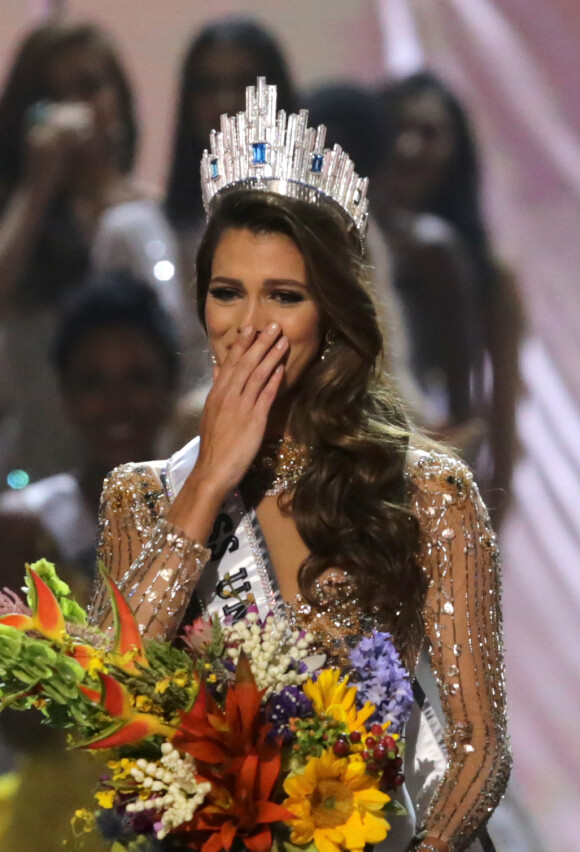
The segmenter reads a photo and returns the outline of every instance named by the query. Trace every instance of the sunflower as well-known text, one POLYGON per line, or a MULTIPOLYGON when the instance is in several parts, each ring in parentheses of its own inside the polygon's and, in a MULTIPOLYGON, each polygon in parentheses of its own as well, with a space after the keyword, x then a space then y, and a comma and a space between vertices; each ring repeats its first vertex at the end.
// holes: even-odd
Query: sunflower
POLYGON ((283 805, 296 816, 290 822, 292 843, 301 846, 314 842, 318 852, 339 852, 343 850, 363 850, 367 843, 376 844, 385 839, 390 828, 389 824, 382 814, 382 809, 390 800, 389 796, 377 789, 378 779, 366 774, 365 763, 337 757, 328 749, 319 757, 312 757, 307 763, 303 772, 287 778, 283 786, 288 796, 283 805))
POLYGON ((364 724, 375 711, 376 707, 367 701, 361 710, 357 710, 356 703, 357 687, 348 685, 348 676, 341 677, 340 669, 323 669, 315 682, 311 679, 304 684, 303 691, 312 702, 315 710, 320 715, 329 716, 345 724, 350 732, 357 730, 364 731, 364 724))

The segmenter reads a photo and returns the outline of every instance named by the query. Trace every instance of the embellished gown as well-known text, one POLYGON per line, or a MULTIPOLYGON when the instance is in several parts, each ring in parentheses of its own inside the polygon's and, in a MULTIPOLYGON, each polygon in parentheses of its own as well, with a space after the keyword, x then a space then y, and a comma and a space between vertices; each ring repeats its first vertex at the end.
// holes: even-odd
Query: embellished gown
MULTIPOLYGON (((511 762, 507 733, 501 633, 500 580, 495 536, 470 471, 462 462, 441 453, 410 451, 406 473, 411 505, 420 522, 421 536, 419 560, 430 581, 424 611, 425 633, 423 647, 412 659, 416 703, 405 730, 405 786, 400 793, 408 815, 391 819, 392 828, 380 852, 402 852, 411 846, 416 832, 425 831, 428 838, 444 840, 452 851, 488 852, 494 848, 484 827, 506 788, 511 762)), ((167 461, 121 466, 106 479, 102 498, 99 547, 101 559, 129 601, 144 632, 162 636, 177 630, 186 612, 242 616, 245 602, 255 601, 262 616, 273 610, 308 628, 331 659, 345 662, 351 642, 373 628, 384 629, 379 620, 362 611, 345 576, 331 571, 318 583, 318 606, 311 607, 299 596, 292 602, 283 601, 255 511, 246 509, 238 490, 230 493, 222 506, 208 544, 210 554, 163 518, 196 462, 200 439, 195 439, 167 461)), ((112 615, 103 586, 94 599, 93 619, 108 627, 112 615)))

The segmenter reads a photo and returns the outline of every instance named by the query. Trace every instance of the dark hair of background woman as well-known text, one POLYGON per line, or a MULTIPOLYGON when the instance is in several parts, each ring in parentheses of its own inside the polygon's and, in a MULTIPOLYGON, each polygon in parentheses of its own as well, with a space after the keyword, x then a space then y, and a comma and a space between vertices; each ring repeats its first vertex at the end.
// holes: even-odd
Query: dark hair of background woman
POLYGON ((124 130, 122 142, 118 147, 118 165, 123 172, 129 172, 134 162, 137 142, 137 126, 134 101, 127 75, 116 51, 106 35, 97 27, 91 24, 72 24, 61 22, 52 22, 42 24, 29 32, 20 45, 9 70, 5 86, 0 99, 0 180, 8 189, 19 181, 22 171, 23 140, 26 130, 26 115, 28 108, 40 100, 51 99, 51 92, 47 90, 46 68, 60 55, 72 48, 85 47, 94 49, 100 52, 108 65, 112 81, 117 91, 124 130))
POLYGON ((423 212, 429 212, 439 216, 453 225, 466 242, 479 271, 482 284, 488 286, 493 278, 489 244, 481 207, 480 169, 477 148, 466 110, 452 91, 435 74, 425 71, 416 73, 392 84, 384 86, 378 95, 386 122, 387 147, 394 143, 400 124, 403 106, 407 101, 426 93, 434 93, 441 100, 452 122, 455 146, 455 150, 444 181, 437 192, 429 199, 423 212))
POLYGON ((157 350, 163 364, 168 387, 175 387, 178 381, 179 365, 179 353, 178 332, 173 319, 162 305, 157 295, 148 284, 124 271, 110 271, 96 274, 89 279, 86 287, 70 296, 64 305, 52 352, 52 360, 63 386, 66 391, 71 357, 78 346, 93 332, 112 327, 121 327, 141 332, 157 350))
POLYGON ((384 141, 384 125, 375 93, 364 86, 349 81, 333 83, 318 87, 307 96, 306 101, 309 112, 309 124, 313 126, 324 124, 327 129, 325 146, 331 147, 337 142, 355 163, 358 174, 364 177, 372 177, 379 167, 383 155, 384 141))
POLYGON ((403 652, 412 658, 422 634, 421 614, 426 590, 426 579, 415 558, 419 534, 418 521, 409 509, 404 473, 410 434, 405 417, 390 390, 382 368, 383 342, 373 302, 367 289, 358 243, 337 211, 262 191, 237 192, 224 194, 210 220, 198 252, 197 265, 198 312, 203 324, 214 253, 223 232, 228 228, 248 229, 253 233, 283 233, 292 239, 303 255, 310 286, 322 316, 322 329, 331 330, 334 341, 324 359, 317 359, 304 376, 290 411, 290 432, 296 440, 314 448, 311 469, 300 479, 292 500, 292 515, 311 554, 302 565, 299 576, 300 588, 307 600, 314 601, 314 581, 326 568, 341 567, 350 574, 368 611, 377 612, 385 621, 403 652))
MULTIPOLYGON (((224 46, 246 51, 253 59, 256 69, 256 76, 265 76, 269 84, 276 84, 278 88, 278 107, 290 112, 296 109, 296 96, 285 59, 279 46, 271 34, 260 25, 250 19, 233 17, 211 23, 204 27, 191 43, 186 53, 181 72, 181 78, 174 133, 172 157, 167 185, 166 208, 168 216, 174 224, 190 224, 202 215, 201 197, 199 187, 199 162, 203 151, 208 145, 209 140, 202 135, 189 106, 193 94, 204 82, 200 74, 200 64, 204 56, 215 48, 224 46)), ((246 84, 255 83, 255 77, 246 84)))

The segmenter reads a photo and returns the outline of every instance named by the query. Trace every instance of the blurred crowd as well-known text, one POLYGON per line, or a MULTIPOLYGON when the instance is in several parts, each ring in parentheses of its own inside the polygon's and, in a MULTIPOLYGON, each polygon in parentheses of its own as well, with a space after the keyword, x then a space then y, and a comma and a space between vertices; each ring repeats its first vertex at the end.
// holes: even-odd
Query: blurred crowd
POLYGON ((280 43, 257 22, 239 18, 222 19, 193 34, 179 74, 176 114, 165 189, 142 187, 133 174, 139 139, 138 110, 120 47, 92 23, 70 23, 59 18, 32 29, 17 47, 0 94, 0 492, 0 584, 19 588, 24 562, 47 555, 86 602, 94 569, 95 522, 103 477, 116 465, 167 455, 194 436, 211 372, 203 329, 195 309, 195 254, 204 223, 199 182, 199 158, 221 115, 245 109, 245 88, 261 76, 278 85, 278 105, 289 113, 302 106, 310 109, 310 124, 327 124, 327 144, 340 143, 370 182, 371 217, 367 255, 393 379, 415 423, 452 446, 473 466, 497 526, 508 504, 515 449, 515 408, 519 387, 517 351, 524 318, 514 279, 491 245, 482 208, 478 147, 466 109, 445 83, 427 70, 371 88, 348 80, 298 94, 280 43))

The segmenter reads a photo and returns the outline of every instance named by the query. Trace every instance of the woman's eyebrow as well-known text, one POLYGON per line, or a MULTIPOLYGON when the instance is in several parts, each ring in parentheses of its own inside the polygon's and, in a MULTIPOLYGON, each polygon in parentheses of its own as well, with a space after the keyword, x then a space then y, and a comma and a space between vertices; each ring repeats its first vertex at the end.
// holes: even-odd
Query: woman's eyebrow
POLYGON ((309 290, 308 285, 301 281, 295 279, 279 278, 269 278, 264 281, 264 285, 267 287, 284 286, 291 286, 306 290, 309 290))
POLYGON ((225 276, 215 276, 210 279, 210 284, 217 283, 227 284, 232 285, 239 286, 243 286, 243 280, 225 276))
MULTIPOLYGON (((281 286, 290 286, 305 290, 309 290, 308 285, 301 281, 295 279, 281 278, 268 278, 263 281, 264 287, 271 288, 281 286)), ((226 276, 218 275, 211 278, 210 284, 218 283, 236 286, 244 286, 243 281, 240 279, 226 276)))

